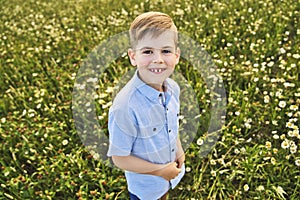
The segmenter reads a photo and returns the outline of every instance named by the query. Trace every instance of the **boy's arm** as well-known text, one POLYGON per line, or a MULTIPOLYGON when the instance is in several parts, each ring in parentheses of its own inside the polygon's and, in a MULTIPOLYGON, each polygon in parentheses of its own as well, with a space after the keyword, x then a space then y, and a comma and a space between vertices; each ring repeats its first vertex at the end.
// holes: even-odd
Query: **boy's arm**
POLYGON ((182 146, 179 136, 178 135, 177 142, 177 148, 176 157, 176 161, 178 165, 178 168, 182 168, 181 167, 185 160, 185 154, 183 149, 182 146))
POLYGON ((128 155, 130 156, 112 156, 112 159, 115 165, 124 170, 142 174, 148 174, 158 176, 160 176, 169 181, 170 180, 174 178, 181 172, 181 168, 177 168, 177 164, 176 162, 164 164, 155 164, 142 159, 134 156, 128 155))

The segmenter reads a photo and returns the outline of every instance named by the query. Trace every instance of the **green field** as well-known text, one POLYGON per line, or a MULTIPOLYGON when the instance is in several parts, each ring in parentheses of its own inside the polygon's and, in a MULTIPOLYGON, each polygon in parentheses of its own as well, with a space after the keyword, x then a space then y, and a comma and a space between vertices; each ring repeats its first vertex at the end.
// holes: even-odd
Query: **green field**
MULTIPOLYGON (((76 77, 82 63, 95 47, 115 35, 128 30, 131 22, 137 15, 147 11, 159 11, 168 13, 174 20, 180 32, 185 34, 203 46, 214 62, 221 77, 227 94, 226 119, 220 138, 206 156, 201 156, 204 148, 202 142, 208 127, 210 112, 210 98, 203 78, 199 72, 194 70, 188 60, 183 59, 177 68, 195 92, 201 113, 195 138, 186 152, 186 174, 178 187, 170 192, 169 199, 300 199, 300 136, 299 132, 300 106, 300 5, 299 1, 262 0, 199 0, 185 1, 173 0, 169 1, 159 0, 140 2, 133 1, 91 0, 64 0, 60 1, 46 0, 0 0, 0 171, 0 199, 129 199, 123 172, 96 159, 97 154, 90 151, 82 143, 75 126, 72 111, 72 94, 76 77)), ((99 127, 107 136, 107 112, 113 98, 113 88, 121 81, 124 74, 132 69, 125 54, 109 65, 99 78, 95 101, 99 127)), ((188 106, 188 102, 182 102, 182 106, 188 106)))

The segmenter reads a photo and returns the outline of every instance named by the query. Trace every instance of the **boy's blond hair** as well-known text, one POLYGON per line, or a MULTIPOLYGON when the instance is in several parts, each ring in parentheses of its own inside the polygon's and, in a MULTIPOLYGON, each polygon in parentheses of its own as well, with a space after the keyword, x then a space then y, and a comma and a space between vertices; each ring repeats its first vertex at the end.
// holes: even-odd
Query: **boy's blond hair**
POLYGON ((168 15, 164 13, 158 12, 147 12, 142 14, 135 18, 135 19, 132 23, 129 30, 131 47, 134 48, 136 47, 138 41, 142 39, 145 35, 149 33, 153 37, 157 37, 165 31, 170 30, 174 32, 174 38, 175 46, 177 46, 178 40, 178 34, 177 29, 171 17, 168 15))

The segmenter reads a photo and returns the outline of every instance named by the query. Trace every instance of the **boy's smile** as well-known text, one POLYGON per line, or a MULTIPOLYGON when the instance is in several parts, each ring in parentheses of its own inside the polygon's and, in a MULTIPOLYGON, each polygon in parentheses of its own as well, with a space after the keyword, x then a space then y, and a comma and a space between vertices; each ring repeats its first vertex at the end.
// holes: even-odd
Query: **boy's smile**
POLYGON ((175 37, 175 32, 167 30, 155 38, 151 34, 147 34, 140 40, 138 42, 135 49, 129 49, 128 52, 132 65, 137 67, 140 79, 144 81, 147 84, 153 87, 158 90, 162 90, 162 85, 165 80, 173 73, 175 66, 179 61, 180 52, 178 48, 176 48, 174 37, 175 37))
POLYGON ((149 69, 150 71, 156 74, 159 74, 166 70, 167 69, 157 68, 152 68, 154 69, 149 69))

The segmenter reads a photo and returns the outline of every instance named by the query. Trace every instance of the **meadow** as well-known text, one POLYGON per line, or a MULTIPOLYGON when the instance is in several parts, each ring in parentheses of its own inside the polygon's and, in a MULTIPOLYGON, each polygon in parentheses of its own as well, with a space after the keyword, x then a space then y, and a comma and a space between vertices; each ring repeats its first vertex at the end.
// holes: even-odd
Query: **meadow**
MULTIPOLYGON (((299 1, 261 0, 197 0, 185 1, 173 0, 169 1, 159 0, 150 1, 74 0, 51 1, 45 0, 0 0, 0 173, 0 199, 128 199, 126 181, 122 171, 101 160, 98 153, 84 145, 75 125, 72 100, 76 77, 84 60, 98 45, 117 34, 128 30, 131 22, 137 15, 147 11, 159 11, 168 13, 174 20, 178 30, 199 43, 211 57, 222 80, 226 93, 226 117, 217 141, 203 157, 206 135, 211 114, 211 101, 210 90, 206 87, 205 80, 187 59, 182 59, 177 69, 194 92, 200 114, 190 120, 196 120, 196 129, 194 137, 186 151, 186 174, 175 190, 170 191, 169 199, 299 199, 300 193, 300 148, 299 144, 300 94, 300 30, 299 19, 300 5, 299 1)), ((96 93, 93 97, 97 116, 97 122, 103 134, 107 135, 107 114, 115 92, 115 88, 122 80, 124 75, 133 69, 124 50, 123 55, 115 59, 101 74, 96 81, 96 93)), ((189 102, 182 101, 182 107, 188 107, 189 102)), ((189 123, 189 119, 185 118, 181 124, 189 123)))

